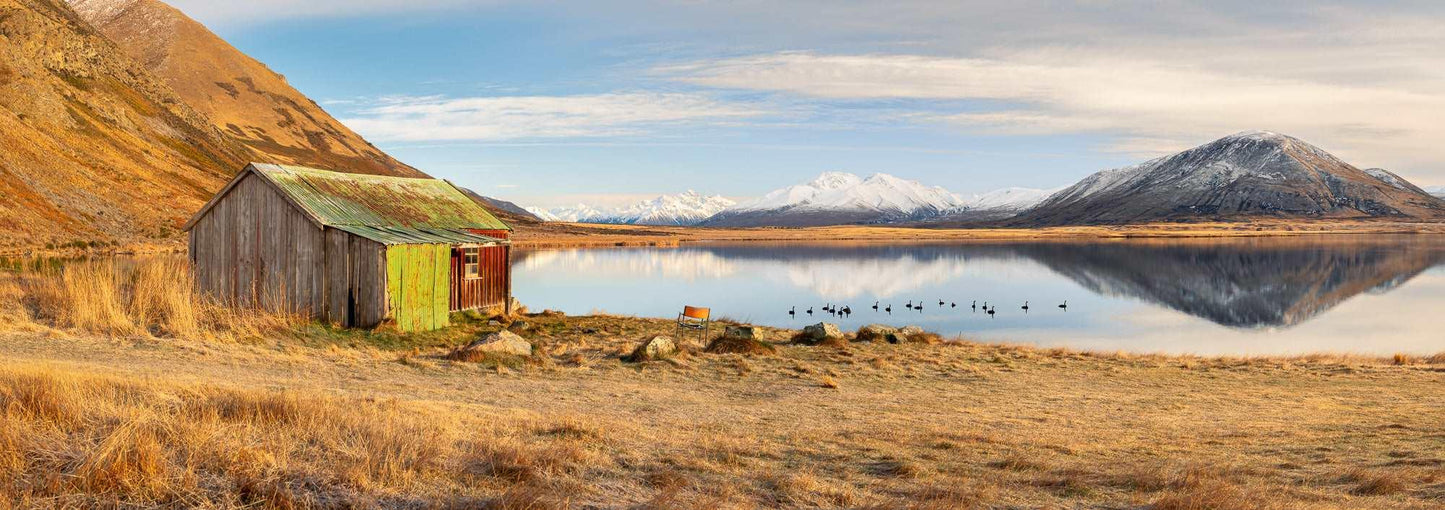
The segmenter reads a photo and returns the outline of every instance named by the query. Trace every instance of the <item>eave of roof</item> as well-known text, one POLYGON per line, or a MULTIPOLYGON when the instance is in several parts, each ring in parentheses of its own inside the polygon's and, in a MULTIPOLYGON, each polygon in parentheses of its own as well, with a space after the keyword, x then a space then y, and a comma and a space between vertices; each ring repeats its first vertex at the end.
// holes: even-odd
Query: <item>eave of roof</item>
POLYGON ((421 229, 405 227, 386 227, 340 225, 332 227, 386 245, 428 244, 473 245, 481 246, 507 244, 504 240, 472 233, 462 230, 434 229, 421 229))

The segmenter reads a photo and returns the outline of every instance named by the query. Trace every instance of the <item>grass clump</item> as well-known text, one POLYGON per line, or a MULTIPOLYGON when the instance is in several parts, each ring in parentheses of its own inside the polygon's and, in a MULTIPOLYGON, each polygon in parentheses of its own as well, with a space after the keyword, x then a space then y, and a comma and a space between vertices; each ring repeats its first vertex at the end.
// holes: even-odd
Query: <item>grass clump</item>
POLYGON ((840 387, 839 382, 833 377, 828 375, 824 375, 820 380, 820 386, 827 389, 836 389, 840 387))
POLYGON ((888 336, 884 331, 880 331, 880 329, 867 326, 863 326, 857 331, 854 338, 859 342, 871 342, 886 341, 888 336))
POLYGON ((794 344, 812 346, 821 346, 839 348, 847 347, 849 343, 847 339, 843 337, 833 336, 828 336, 821 339, 816 339, 811 335, 801 331, 790 336, 790 342, 794 344))
POLYGON ((938 344, 944 341, 942 336, 936 333, 925 331, 915 332, 899 336, 902 343, 924 344, 931 345, 938 344))
POLYGON ((1394 469, 1356 469, 1351 471, 1344 476, 1344 481, 1355 485, 1351 493, 1366 496, 1385 496, 1399 493, 1408 489, 1412 485, 1411 474, 1408 470, 1394 469))
POLYGON ((528 357, 507 353, 486 351, 461 347, 452 350, 442 357, 448 360, 460 362, 477 364, 487 368, 502 368, 519 369, 530 363, 528 357))
POLYGON ((716 338, 707 345, 704 351, 708 353, 717 354, 775 355, 777 351, 775 346, 757 339, 733 336, 721 336, 716 338))

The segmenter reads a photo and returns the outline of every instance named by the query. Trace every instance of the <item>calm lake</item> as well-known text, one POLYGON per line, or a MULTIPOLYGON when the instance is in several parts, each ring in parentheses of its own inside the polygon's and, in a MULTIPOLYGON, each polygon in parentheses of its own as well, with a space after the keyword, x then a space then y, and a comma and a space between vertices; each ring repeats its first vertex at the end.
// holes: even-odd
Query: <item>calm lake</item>
POLYGON ((714 315, 753 323, 796 328, 825 320, 851 330, 865 324, 918 325, 933 331, 980 340, 1111 351, 1246 355, 1340 352, 1383 355, 1445 353, 1445 236, 1412 235, 1081 242, 995 242, 964 244, 726 244, 660 248, 539 249, 514 251, 514 294, 533 310, 556 309, 572 314, 609 313, 673 319, 685 304, 712 307, 714 315), (851 306, 852 315, 843 319, 822 311, 824 305, 851 306), (995 316, 984 313, 983 302, 997 309, 995 316), (904 307, 922 302, 921 311, 904 307))

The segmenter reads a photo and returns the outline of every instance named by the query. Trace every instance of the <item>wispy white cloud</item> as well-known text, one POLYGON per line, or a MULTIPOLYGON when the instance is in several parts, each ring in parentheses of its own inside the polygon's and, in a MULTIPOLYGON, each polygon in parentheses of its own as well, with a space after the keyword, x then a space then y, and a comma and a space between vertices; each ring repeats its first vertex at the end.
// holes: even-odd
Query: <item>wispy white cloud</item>
POLYGON ((747 105, 718 101, 707 96, 695 94, 639 92, 589 95, 555 96, 522 96, 451 98, 438 96, 417 97, 407 96, 383 98, 373 105, 357 111, 343 122, 367 137, 382 141, 478 141, 619 136, 652 133, 659 129, 687 124, 714 123, 765 115, 767 111, 747 105))
POLYGON ((970 130, 1006 134, 1108 133, 1120 136, 1118 149, 1151 153, 1244 129, 1263 128, 1288 132, 1338 148, 1362 164, 1406 158, 1445 161, 1445 150, 1431 140, 1445 139, 1445 86, 1430 91, 1391 83, 1349 83, 1231 72, 1198 64, 1080 51, 1035 51, 990 58, 951 58, 908 55, 831 55, 791 52, 702 61, 660 67, 657 71, 676 80, 704 87, 771 91, 837 100, 909 98, 913 99, 984 100, 978 110, 961 113, 927 112, 912 117, 919 120, 950 123, 970 130))

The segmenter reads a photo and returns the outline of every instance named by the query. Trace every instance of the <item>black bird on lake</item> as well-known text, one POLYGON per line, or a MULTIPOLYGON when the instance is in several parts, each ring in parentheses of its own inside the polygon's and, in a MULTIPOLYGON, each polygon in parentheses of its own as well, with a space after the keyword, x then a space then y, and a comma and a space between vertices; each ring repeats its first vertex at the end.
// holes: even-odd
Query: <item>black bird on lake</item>
POLYGON ((977 305, 977 301, 975 300, 973 301, 972 302, 971 307, 974 312, 976 312, 978 307, 977 305))
POLYGON ((875 312, 879 310, 879 302, 875 301, 875 303, 872 307, 872 308, 875 312))
POLYGON ((891 315, 891 304, 886 307, 885 307, 884 311, 890 315, 891 315))
POLYGON ((911 300, 910 300, 906 303, 905 308, 912 310, 914 307, 911 300))
POLYGON ((806 312, 809 316, 813 315, 814 312, 812 307, 809 307, 806 311, 806 312))
POLYGON ((1025 304, 1020 308, 1027 313, 1027 312, 1030 308, 1029 306, 1029 302, 1026 300, 1025 304))
POLYGON ((945 305, 946 303, 943 299, 939 299, 938 304, 941 307, 945 305))
POLYGON ((987 313, 991 318, 995 315, 996 311, 996 307, 992 308, 987 309, 987 313))
POLYGON ((794 306, 788 311, 788 316, 789 314, 791 318, 796 316, 796 307, 794 306))
POLYGON ((950 305, 951 308, 956 308, 957 306, 956 302, 951 302, 950 305))
POLYGON ((1067 300, 1065 300, 1062 304, 1058 305, 1058 308, 1063 309, 1066 311, 1068 306, 1067 304, 1067 300))

